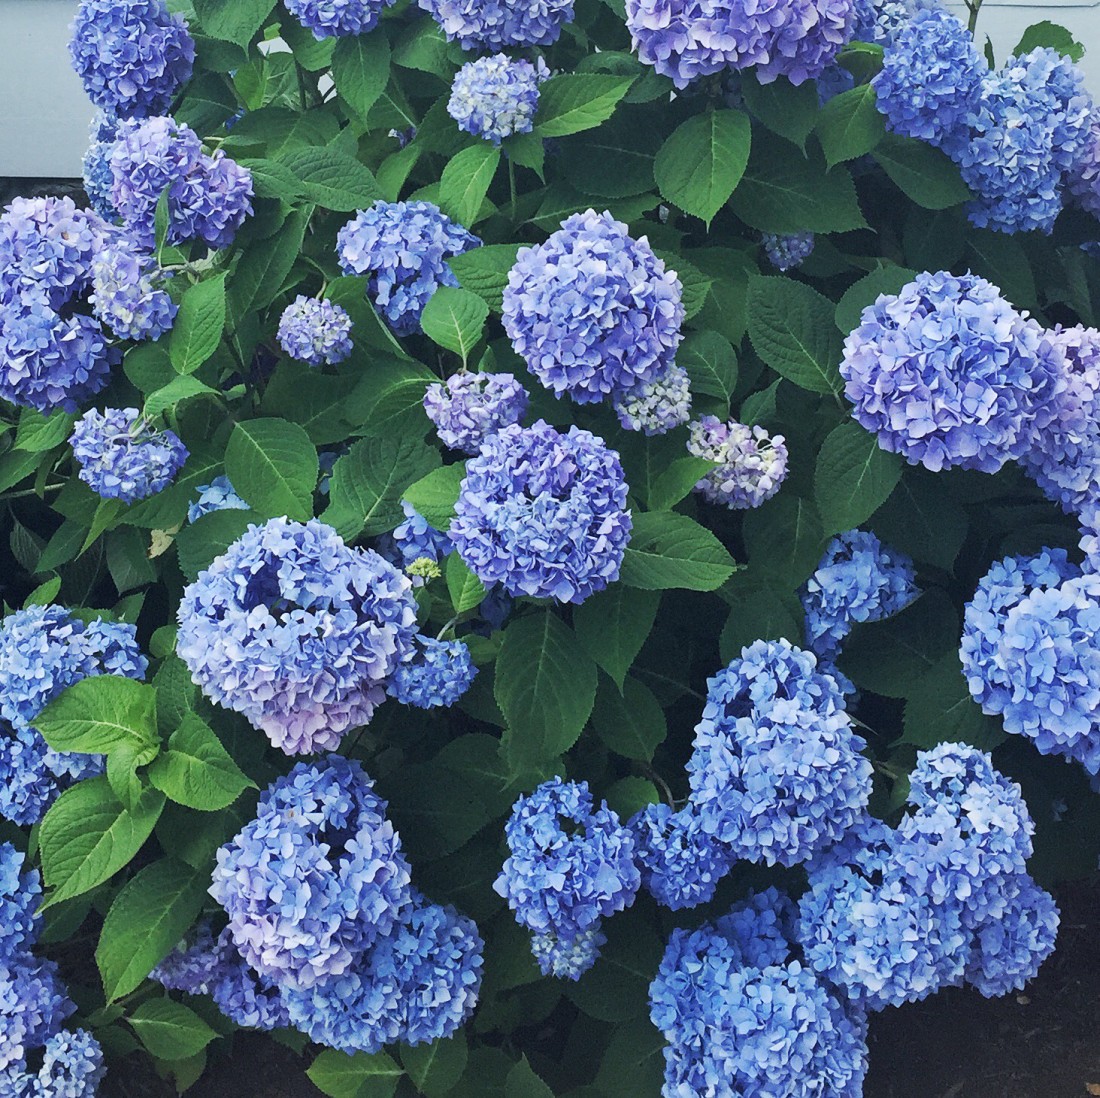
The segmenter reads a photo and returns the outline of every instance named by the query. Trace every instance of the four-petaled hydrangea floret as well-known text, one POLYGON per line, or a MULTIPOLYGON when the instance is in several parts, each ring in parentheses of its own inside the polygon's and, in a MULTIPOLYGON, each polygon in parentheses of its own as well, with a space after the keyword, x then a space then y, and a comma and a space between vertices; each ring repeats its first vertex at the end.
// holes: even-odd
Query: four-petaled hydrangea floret
POLYGON ((577 404, 600 401, 663 374, 672 364, 679 343, 685 313, 680 280, 652 250, 646 238, 632 239, 626 226, 606 212, 598 214, 591 210, 570 216, 541 246, 520 249, 503 296, 503 325, 517 353, 524 359, 530 371, 557 396, 567 392, 577 404))
POLYGON ((37 870, 29 869, 24 873, 25 856, 9 843, 0 843, 0 967, 5 967, 18 952, 28 950, 36 943, 42 920, 36 914, 41 898, 41 879, 37 870))
POLYGON ((277 335, 281 348, 293 358, 313 366, 334 365, 344 361, 352 352, 352 342, 350 336, 352 321, 348 313, 340 306, 328 301, 299 295, 281 314, 277 335))
POLYGON ((229 479, 224 476, 218 476, 208 485, 202 485, 197 488, 197 499, 189 505, 187 518, 189 522, 194 522, 206 515, 221 510, 249 510, 249 505, 235 491, 229 479))
POLYGON ((464 49, 495 50, 515 46, 552 45, 557 40, 564 25, 572 22, 574 14, 574 0, 419 0, 420 7, 429 13, 444 31, 449 41, 457 40, 464 49))
POLYGON ((922 140, 956 154, 966 141, 968 120, 978 104, 983 78, 989 71, 966 27, 956 16, 938 8, 918 12, 911 22, 900 30, 885 51, 882 70, 872 80, 877 105, 892 132, 922 140))
POLYGON ((79 478, 101 497, 131 503, 158 493, 171 483, 189 456, 188 450, 172 430, 155 430, 135 408, 125 409, 89 410, 75 423, 70 441, 74 457, 79 467, 79 478))
POLYGON ((467 690, 477 672, 466 644, 458 640, 445 641, 417 635, 414 655, 397 666, 388 689, 389 694, 400 703, 424 709, 453 706, 467 690))
POLYGON ((626 509, 627 489, 618 455, 590 433, 573 426, 563 435, 541 420, 528 429, 510 425, 487 439, 478 455, 468 461, 449 534, 463 560, 487 586, 500 583, 509 593, 579 603, 617 579, 632 527, 631 513, 626 509))
POLYGON ((110 236, 92 261, 92 292, 90 302, 97 317, 120 338, 136 340, 156 340, 172 327, 178 308, 166 291, 157 287, 155 280, 160 271, 152 257, 138 249, 124 234, 110 236))
POLYGON ((635 864, 635 838, 605 803, 596 808, 586 782, 572 783, 555 777, 517 801, 504 831, 510 853, 494 885, 495 891, 506 899, 518 922, 536 935, 553 934, 560 950, 568 950, 572 943, 599 928, 601 920, 631 905, 642 880, 635 864))
POLYGON ((662 374, 652 380, 640 382, 614 396, 613 404, 620 423, 625 430, 640 431, 648 436, 661 435, 688 422, 690 417, 691 401, 690 380, 686 370, 674 364, 662 374))
POLYGON ((1090 119, 1090 128, 1074 163, 1067 174, 1066 183, 1069 193, 1077 206, 1096 217, 1100 218, 1100 109, 1094 109, 1090 119))
POLYGON ((386 803, 373 791, 373 785, 357 762, 333 755, 316 764, 299 763, 287 776, 276 781, 261 797, 256 818, 219 850, 210 893, 227 911, 231 936, 244 959, 263 975, 288 987, 309 988, 345 972, 357 963, 362 953, 392 932, 412 901, 409 868, 393 825, 385 816, 386 803))
POLYGON ((814 232, 782 235, 767 233, 762 234, 762 243, 767 259, 773 267, 782 272, 799 267, 813 252, 816 240, 814 232))
POLYGON ((181 14, 170 14, 164 0, 81 0, 73 25, 69 49, 74 68, 93 104, 121 118, 136 118, 166 113, 180 88, 190 80, 196 48, 181 14))
POLYGON ((0 217, 0 398, 48 414, 58 409, 72 412, 106 385, 116 353, 109 349, 98 321, 72 308, 90 286, 92 259, 102 246, 107 229, 97 216, 77 208, 70 198, 14 199, 0 217))
POLYGON ((895 295, 882 295, 863 311, 860 325, 846 338, 840 370, 855 420, 878 437, 879 445, 935 472, 955 466, 996 473, 1008 459, 1020 456, 1057 413, 1057 398, 1067 385, 1064 354, 1046 332, 1011 306, 993 284, 971 274, 956 278, 948 272, 922 273, 895 295))
POLYGON ((842 643, 855 623, 880 621, 897 613, 911 603, 920 592, 915 583, 914 564, 908 556, 882 543, 873 533, 851 530, 834 538, 829 544, 818 566, 800 592, 805 618, 806 645, 822 659, 833 660, 839 655, 842 643))
POLYGON ((732 420, 724 423, 714 416, 707 415, 692 423, 687 448, 690 455, 716 462, 717 467, 704 475, 693 488, 712 503, 722 504, 732 509, 750 509, 758 506, 775 495, 786 478, 788 456, 784 435, 771 436, 760 426, 751 427, 732 420))
POLYGON ((317 40, 333 37, 346 37, 364 34, 372 30, 377 24, 385 8, 392 5, 397 0, 284 0, 288 12, 305 28, 311 31, 317 40))
POLYGON ((428 386, 423 402, 426 414, 435 426, 440 439, 447 447, 475 455, 487 437, 504 427, 520 422, 528 409, 529 394, 515 377, 508 373, 477 373, 464 371, 428 386))
POLYGON ((112 201, 128 232, 139 246, 151 249, 155 242, 156 207, 163 191, 168 190, 168 242, 178 244, 198 238, 214 249, 228 247, 240 226, 252 212, 253 183, 250 171, 226 156, 219 148, 211 156, 203 153, 200 138, 187 126, 168 117, 153 117, 141 122, 123 123, 111 155, 112 201))
POLYGON ((505 137, 531 132, 539 100, 539 85, 551 75, 541 58, 534 64, 525 60, 512 60, 504 53, 467 62, 455 75, 447 108, 449 114, 463 131, 490 141, 497 146, 505 137))
POLYGON ((711 900, 720 880, 730 869, 736 856, 729 847, 721 843, 705 830, 698 815, 688 807, 676 812, 666 803, 654 803, 641 810, 627 823, 634 836, 643 886, 659 902, 673 910, 693 907, 711 900))
POLYGON ((208 698, 242 714, 288 755, 335 749, 347 730, 368 723, 394 670, 410 648, 417 623, 410 581, 374 551, 350 549, 333 529, 316 520, 303 524, 280 518, 252 526, 186 588, 180 606, 177 651, 208 698))

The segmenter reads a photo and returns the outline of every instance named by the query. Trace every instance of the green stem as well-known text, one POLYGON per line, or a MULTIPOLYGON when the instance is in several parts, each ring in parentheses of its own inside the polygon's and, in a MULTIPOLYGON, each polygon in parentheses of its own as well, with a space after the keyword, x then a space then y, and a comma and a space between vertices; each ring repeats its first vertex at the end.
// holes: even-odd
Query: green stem
POLYGON ((977 19, 983 0, 966 0, 966 5, 969 12, 968 29, 971 35, 974 36, 976 28, 977 19))
POLYGON ((513 221, 516 215, 517 193, 514 161, 508 157, 508 171, 512 212, 513 221))
POLYGON ((300 108, 303 113, 308 110, 306 91, 305 72, 300 63, 296 59, 295 64, 298 85, 300 104, 300 108))

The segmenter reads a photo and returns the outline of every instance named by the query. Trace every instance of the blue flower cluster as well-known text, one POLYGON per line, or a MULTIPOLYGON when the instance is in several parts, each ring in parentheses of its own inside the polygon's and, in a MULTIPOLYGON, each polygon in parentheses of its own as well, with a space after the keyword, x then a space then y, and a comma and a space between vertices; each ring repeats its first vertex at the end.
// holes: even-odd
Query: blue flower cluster
POLYGON ((1094 109, 1091 117, 1089 131, 1077 160, 1071 167, 1066 177, 1067 190, 1077 206, 1100 219, 1100 110, 1094 109))
POLYGON ((602 919, 631 905, 642 881, 635 860, 634 834, 604 802, 597 809, 586 782, 574 783, 555 778, 541 784, 532 794, 519 798, 505 827, 505 838, 510 852, 494 885, 495 891, 506 899, 518 922, 536 936, 537 946, 532 949, 544 972, 576 980, 595 961, 600 944, 599 931, 602 919))
POLYGON ((996 563, 980 584, 965 613, 960 655, 972 696, 988 714, 1001 714, 1006 731, 1029 737, 1041 753, 1062 755, 1077 760, 1093 775, 1100 773, 1100 633, 1100 577, 1069 564, 1063 550, 1044 550, 1034 558, 1012 557, 996 563))
POLYGON ((1008 459, 1020 456, 1057 413, 1057 398, 1066 386, 1064 355, 1036 322, 1017 312, 992 284, 976 276, 924 272, 894 295, 882 295, 862 312, 860 325, 846 338, 840 370, 856 421, 878 436, 879 445, 933 471, 959 466, 996 473, 1008 459))
POLYGON ((606 213, 598 214, 591 210, 570 216, 541 246, 520 249, 503 296, 503 325, 517 353, 524 359, 530 371, 557 396, 567 392, 577 404, 599 401, 656 378, 669 369, 680 341, 684 311, 681 282, 651 250, 646 238, 631 239, 627 226, 606 213))
POLYGON ((100 110, 90 124, 90 144, 84 155, 82 163, 83 177, 83 187, 93 211, 104 219, 113 220, 117 215, 112 200, 113 177, 110 160, 117 134, 118 120, 100 110))
POLYGON ((235 491, 227 476, 218 476, 208 485, 199 486, 196 490, 198 494, 197 499, 189 505, 187 518, 188 522, 195 522, 204 515, 223 510, 248 510, 249 506, 235 491))
POLYGON ((458 41, 464 49, 496 50, 514 46, 548 46, 556 42, 564 25, 572 22, 574 0, 419 0, 420 7, 429 13, 444 31, 449 41, 458 41))
POLYGON ((762 243, 766 257, 772 266, 782 272, 799 267, 813 252, 816 239, 812 231, 794 234, 780 235, 768 233, 762 234, 762 243))
POLYGON ((692 423, 687 448, 691 455, 715 462, 717 467, 704 475, 693 488, 712 503, 722 504, 732 509, 750 509, 759 506, 777 493, 787 474, 788 453, 783 435, 769 436, 761 426, 750 427, 732 420, 724 423, 714 416, 707 415, 692 423))
POLYGON ((461 130, 499 145, 505 137, 531 132, 539 100, 539 85, 551 75, 541 57, 535 65, 525 60, 513 60, 503 53, 468 62, 455 74, 447 109, 461 130))
POLYGON ((284 0, 287 10, 302 26, 311 31, 318 41, 330 37, 348 37, 367 33, 375 27, 384 9, 397 0, 284 0))
POLYGON ((41 881, 37 871, 22 872, 25 857, 9 843, 0 844, 0 1094, 7 1098, 93 1098, 104 1074, 102 1049, 92 1035, 82 1030, 62 1030, 62 1023, 75 1010, 57 976, 55 963, 38 959, 31 953, 42 927, 34 912, 41 899, 41 881), (41 1066, 34 1068, 27 1063, 37 1058, 41 1066))
POLYGON ((1081 535, 1079 546, 1085 558, 1084 569, 1091 572, 1100 574, 1100 501, 1092 500, 1082 505, 1078 516, 1079 528, 1081 535))
POLYGON ((155 213, 162 192, 168 191, 168 242, 177 244, 198 238, 214 249, 227 247, 252 209, 253 182, 250 172, 217 149, 211 156, 203 153, 200 138, 187 126, 169 117, 152 117, 144 121, 122 124, 111 154, 112 201, 127 230, 138 245, 151 250, 155 242, 155 213))
POLYGON ((188 450, 175 433, 169 430, 156 431, 136 408, 125 409, 89 410, 75 423, 70 440, 74 457, 79 467, 79 478, 101 497, 132 503, 160 492, 171 483, 188 458, 188 450))
POLYGON ((878 621, 896 614, 910 604, 918 595, 912 559, 902 553, 883 545, 873 533, 851 530, 832 539, 816 569, 799 593, 805 615, 806 645, 823 661, 832 662, 839 654, 842 643, 855 623, 878 621))
POLYGON ((100 108, 120 118, 139 118, 166 112, 179 89, 190 79, 196 50, 182 15, 169 13, 165 0, 81 0, 72 28, 70 47, 71 62, 90 99, 100 108))
POLYGON ((351 353, 353 348, 350 336, 352 321, 345 309, 328 301, 299 295, 281 314, 277 335, 281 347, 291 357, 313 366, 334 365, 344 361, 351 353))
POLYGON ((137 248, 124 234, 113 234, 106 238, 101 250, 93 257, 91 270, 92 280, 90 303, 97 317, 119 337, 135 340, 156 340, 172 327, 178 308, 166 291, 157 287, 155 280, 160 271, 151 257, 137 248))
POLYGON ((731 868, 736 855, 704 827, 700 816, 688 807, 676 812, 666 803, 653 803, 640 810, 627 824, 634 836, 636 855, 643 887, 660 903, 672 910, 694 907, 711 900, 719 882, 731 868))
POLYGON ((627 507, 627 489, 618 455, 590 433, 573 426, 563 435, 541 420, 531 427, 507 426, 486 439, 478 455, 468 461, 449 534, 463 560, 485 585, 500 583, 509 594, 579 603, 617 579, 633 523, 627 507))
POLYGON ((840 1098, 859 1098, 866 1069, 866 1015, 801 962, 795 931, 794 904, 773 888, 735 905, 726 916, 693 930, 674 929, 650 992, 650 1018, 667 1040, 664 1098, 685 1098, 696 1095, 736 1095, 752 1098, 812 1094, 840 1098))
POLYGON ((24 827, 37 823, 65 784, 103 772, 103 756, 55 752, 49 748, 32 723, 46 705, 68 687, 85 678, 101 674, 115 674, 136 679, 143 678, 148 664, 137 645, 135 626, 96 619, 87 624, 58 606, 34 606, 9 614, 0 625, 0 815, 24 827))
POLYGON ((640 60, 673 80, 681 90, 697 78, 729 69, 738 71, 755 66, 758 79, 764 84, 784 75, 796 85, 819 76, 851 37, 854 20, 852 0, 798 0, 780 5, 766 0, 626 0, 627 27, 640 60))
POLYGON ((337 252, 344 274, 369 276, 368 294, 396 334, 407 335, 420 331, 420 317, 428 300, 439 286, 458 286, 457 280, 445 260, 481 245, 481 240, 450 219, 433 203, 422 201, 390 203, 380 200, 344 225, 337 235, 337 252))
POLYGON ((638 382, 630 388, 613 395, 613 405, 621 425, 627 430, 643 432, 647 436, 660 435, 686 423, 690 420, 691 400, 690 379, 685 369, 674 364, 653 380, 638 382))
POLYGON ((415 653, 397 666, 388 689, 389 694, 401 703, 424 709, 452 706, 467 691, 477 672, 466 644, 459 640, 444 641, 417 635, 415 653))
POLYGON ((815 656, 784 641, 757 641, 708 682, 708 695, 687 766, 691 791, 689 805, 704 831, 729 849, 730 858, 790 866, 805 861, 835 844, 864 817, 871 790, 871 764, 861 753, 867 744, 854 730, 844 707, 838 682, 818 667, 815 656))
POLYGON ((108 349, 102 329, 95 319, 73 309, 90 285, 93 258, 102 246, 106 227, 95 215, 78 209, 69 198, 15 199, 0 216, 0 398, 47 414, 59 408, 71 412, 106 386, 116 353, 108 349))
POLYGON ((933 8, 936 0, 855 0, 853 39, 863 42, 891 45, 900 33, 920 11, 933 8))
POLYGON ((513 375, 508 373, 478 373, 464 371, 452 375, 442 383, 437 382, 428 386, 423 403, 426 414, 435 426, 440 439, 446 447, 475 455, 487 437, 500 429, 520 422, 526 413, 529 397, 527 391, 513 375))
POLYGON ((316 520, 303 524, 279 518, 251 527, 184 590, 180 606, 177 652, 204 693, 214 701, 242 714, 287 755, 335 749, 346 730, 369 722, 393 672, 409 650, 417 621, 410 581, 374 551, 350 549, 331 528, 316 520))
MULTIPOLYGON (((437 565, 454 550, 450 537, 434 528, 406 501, 401 501, 405 519, 390 534, 381 536, 377 544, 378 552, 397 567, 407 572, 415 587, 423 586, 427 579, 425 564, 429 563, 437 565)), ((433 577, 440 574, 438 567, 433 573, 433 577)))

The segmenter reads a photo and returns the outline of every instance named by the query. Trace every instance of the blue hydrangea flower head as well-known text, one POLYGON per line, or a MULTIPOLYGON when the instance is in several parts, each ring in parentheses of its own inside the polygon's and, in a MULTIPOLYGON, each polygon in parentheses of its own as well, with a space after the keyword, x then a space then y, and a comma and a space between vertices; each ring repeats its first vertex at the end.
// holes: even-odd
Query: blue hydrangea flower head
POLYGON ((93 104, 121 118, 137 118, 166 113, 180 88, 190 80, 196 48, 181 14, 170 14, 164 0, 81 0, 72 28, 72 36, 69 47, 72 64, 93 104))
POLYGON ((534 934, 531 939, 531 951, 543 975, 562 979, 577 980, 595 964, 606 941, 606 936, 597 925, 574 937, 561 938, 553 931, 534 934))
POLYGON ((972 275, 957 277, 943 272, 921 274, 894 295, 882 295, 863 311, 860 324, 846 339, 840 370, 856 421, 878 436, 879 445, 933 471, 959 466, 993 473, 1028 448, 1031 438, 1056 416, 1057 397, 1066 387, 1064 356, 1038 324, 1016 311, 990 282, 972 275))
POLYGON ((36 941, 41 921, 36 915, 41 896, 41 880, 37 870, 24 870, 25 856, 9 843, 1 843, 0 848, 0 966, 6 965, 17 953, 29 950, 36 941))
POLYGON ((0 965, 0 1073, 15 1069, 18 1073, 26 1070, 25 1060, 28 1052, 42 1047, 76 1009, 65 993, 57 976, 57 965, 51 961, 40 961, 27 952, 20 951, 6 965, 0 965))
POLYGON ((149 978, 159 983, 167 990, 173 990, 195 995, 207 994, 221 962, 220 940, 214 936, 209 919, 204 919, 149 973, 149 978))
POLYGON ((782 235, 766 233, 762 234, 762 242, 767 259, 772 266, 782 272, 798 267, 812 254, 815 244, 815 234, 811 232, 782 235))
POLYGON ((449 41, 458 41, 465 50, 496 50, 516 46, 548 46, 556 42, 564 25, 573 21, 573 0, 419 0, 420 7, 429 13, 444 31, 449 41))
POLYGON ((188 522, 193 522, 207 514, 223 510, 249 510, 249 505, 237 495, 229 479, 223 475, 213 479, 211 484, 197 487, 197 498, 188 506, 188 522))
POLYGON ((698 815, 688 807, 676 812, 666 803, 653 803, 639 811, 627 824, 635 838, 637 862, 642 876, 642 884, 658 902, 674 910, 694 907, 711 900, 720 880, 730 869, 737 855, 705 830, 698 815))
POLYGON ((384 9, 393 4, 396 0, 284 0, 286 8, 302 26, 311 31, 318 41, 330 37, 346 37, 364 34, 374 29, 384 9))
POLYGON ((440 439, 447 447, 473 455, 479 451, 486 438, 500 429, 520 422, 526 413, 529 393, 511 373, 479 373, 463 371, 452 375, 443 382, 432 383, 427 388, 423 402, 426 414, 435 426, 440 439))
POLYGON ((57 778, 46 765, 46 757, 49 749, 35 729, 22 727, 14 727, 4 720, 0 720, 0 816, 19 826, 29 827, 39 822, 60 791, 57 778))
POLYGON ((274 980, 258 972, 244 960, 233 938, 231 927, 225 927, 215 943, 215 963, 208 980, 207 991, 224 1015, 239 1026, 266 1031, 290 1027, 290 1020, 282 987, 274 980))
POLYGON ((694 489, 712 503, 724 505, 732 509, 750 509, 758 506, 775 495, 786 478, 788 454, 783 435, 769 436, 761 426, 750 427, 733 420, 724 423, 715 416, 705 415, 691 424, 687 450, 691 455, 715 462, 717 467, 703 476, 694 489))
POLYGON ((940 8, 931 8, 920 12, 899 30, 885 50, 882 69, 872 80, 878 107, 892 132, 922 140, 950 152, 956 152, 966 140, 968 120, 977 105, 987 67, 965 25, 954 15, 940 8))
POLYGON ((345 360, 352 353, 352 342, 350 336, 352 321, 345 309, 328 301, 299 295, 281 314, 277 336, 280 346, 291 357, 312 366, 335 365, 345 360))
POLYGON ((457 281, 445 260, 481 245, 480 239, 449 218, 433 203, 422 201, 392 203, 379 200, 367 210, 360 211, 337 234, 337 252, 344 274, 369 276, 368 295, 395 333, 406 336, 420 330, 420 318, 426 303, 439 286, 457 286, 457 281))
POLYGON ((1079 528, 1081 535, 1079 546, 1085 557, 1084 570, 1093 573, 1100 573, 1100 501, 1089 501, 1082 505, 1079 515, 1079 528))
POLYGON ((468 646, 459 640, 444 641, 418 635, 414 655, 397 666, 388 689, 389 694, 401 703, 424 709, 452 706, 465 694, 477 673, 468 646))
POLYGON ((152 258, 135 247, 124 235, 117 234, 108 238, 91 263, 92 291, 90 302, 97 317, 120 338, 136 340, 156 340, 172 327, 178 308, 166 291, 156 286, 156 276, 159 272, 152 258))
POLYGON ((893 44, 899 32, 909 24, 919 11, 931 9, 934 5, 934 0, 855 0, 853 40, 881 44, 885 47, 893 44))
POLYGON ((539 86, 551 73, 540 57, 535 65, 523 59, 513 60, 503 53, 467 62, 454 76, 447 111, 461 130, 499 145, 503 139, 512 135, 530 133, 539 100, 539 86))
POLYGON ((640 431, 648 436, 661 435, 688 422, 691 408, 690 380, 685 369, 673 364, 663 373, 650 381, 641 381, 613 397, 613 404, 620 423, 625 430, 640 431))
POLYGON ((308 988, 348 971, 363 952, 392 932, 412 900, 409 869, 392 823, 385 817, 385 804, 357 762, 330 755, 318 764, 299 763, 288 775, 275 781, 261 797, 256 818, 218 851, 210 893, 226 910, 230 935, 242 957, 261 975, 286 986, 308 988))
POLYGON ((530 371, 557 396, 567 392, 577 404, 599 401, 664 373, 673 362, 685 313, 680 280, 653 252, 646 238, 632 239, 625 224, 591 210, 571 215, 541 246, 520 249, 503 296, 503 325, 517 353, 525 360, 530 371))
POLYGON ((158 493, 171 484, 189 456, 188 450, 173 431, 154 429, 135 408, 122 409, 89 410, 75 423, 70 441, 74 457, 79 466, 79 478, 101 497, 131 503, 158 493))
POLYGON ((788 3, 758 6, 767 10, 767 59, 756 66, 755 73, 760 83, 769 83, 783 75, 795 86, 820 76, 833 61, 851 37, 854 26, 854 0, 794 0, 788 3))
POLYGON ((5 1098, 94 1098, 105 1073, 102 1050, 98 1042, 90 1032, 78 1029, 73 1031, 63 1030, 49 1037, 43 1044, 41 1067, 32 1074, 22 1062, 13 1064, 6 1071, 0 1071, 0 1094, 5 1098))
POLYGON ((1090 118, 1089 131, 1082 143, 1078 156, 1068 171, 1065 181, 1069 194, 1077 206, 1100 219, 1100 110, 1094 109, 1090 118))
POLYGON ((117 133, 118 120, 107 112, 98 111, 90 126, 90 144, 83 157, 83 187, 93 211, 102 218, 112 221, 117 215, 111 199, 113 183, 110 159, 117 133))
POLYGON ((541 420, 531 427, 508 426, 486 439, 479 454, 468 461, 449 535, 463 560, 487 586, 499 582, 508 593, 579 603, 617 579, 632 526, 630 512, 626 510, 627 490, 618 454, 590 433, 573 426, 563 435, 541 420))
POLYGON ((913 563, 908 556, 883 544, 873 533, 853 530, 837 536, 829 544, 817 568, 799 593, 805 614, 806 645, 822 659, 833 660, 839 655, 841 644, 855 623, 878 621, 896 614, 910 604, 918 595, 913 563))

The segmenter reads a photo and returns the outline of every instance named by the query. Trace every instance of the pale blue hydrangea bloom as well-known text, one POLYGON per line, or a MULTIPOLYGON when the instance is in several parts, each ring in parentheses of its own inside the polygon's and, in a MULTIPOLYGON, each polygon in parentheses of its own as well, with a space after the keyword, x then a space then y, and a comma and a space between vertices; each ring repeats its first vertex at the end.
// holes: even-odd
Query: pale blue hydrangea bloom
POLYGON ((281 347, 291 357, 313 366, 334 365, 344 361, 352 352, 351 330, 352 322, 348 313, 340 306, 328 301, 299 295, 281 314, 277 335, 281 347))
POLYGON ((0 968, 0 1080, 5 1072, 14 1072, 18 1076, 24 1071, 27 1054, 45 1045, 75 1009, 58 980, 56 963, 37 959, 26 951, 21 951, 0 968))
POLYGON ((371 31, 377 24, 382 12, 397 0, 283 0, 287 9, 306 29, 311 31, 317 40, 333 37, 357 36, 371 31))
POLYGON ((91 269, 92 279, 90 303, 97 317, 120 338, 136 340, 156 340, 172 327, 178 308, 166 291, 156 284, 161 272, 152 257, 138 249, 124 234, 112 234, 93 258, 91 269))
POLYGON ((750 509, 759 506, 777 493, 787 475, 788 454, 783 435, 770 436, 762 426, 750 427, 732 420, 724 423, 716 417, 707 415, 691 423, 687 449, 689 454, 715 462, 717 467, 704 475, 693 488, 712 503, 724 505, 732 509, 750 509))
POLYGON ((452 706, 465 694, 477 673, 467 645, 458 640, 445 641, 419 635, 416 639, 415 655, 398 665, 388 689, 389 694, 401 703, 423 709, 452 706))
POLYGON ((772 266, 782 272, 799 267, 813 252, 816 240, 814 232, 804 232, 802 233, 781 235, 766 233, 762 234, 762 242, 767 259, 772 266))
POLYGON ((625 430, 640 431, 648 436, 661 435, 688 422, 691 408, 690 380, 686 370, 674 364, 653 380, 639 382, 627 390, 617 393, 613 398, 613 404, 620 423, 625 430))
POLYGON ((431 14, 444 31, 449 41, 457 40, 464 49, 495 50, 514 46, 551 45, 556 42, 564 25, 572 22, 574 0, 419 0, 420 7, 431 14))
POLYGON ((16 955, 31 948, 36 941, 41 928, 41 918, 36 913, 41 900, 41 878, 37 870, 25 868, 25 856, 11 844, 0 842, 0 967, 7 965, 16 955))
POLYGON ((606 936, 597 926, 574 937, 561 938, 553 931, 533 934, 531 940, 531 952, 543 975, 562 979, 577 980, 595 964, 606 941, 606 936))
POLYGON ((93 1035, 84 1029, 62 1030, 49 1037, 43 1045, 41 1067, 36 1071, 24 1070, 22 1064, 16 1064, 0 1073, 0 1097, 5 1098, 94 1098, 106 1071, 101 1047, 93 1035))
POLYGON ((440 440, 449 448, 476 455, 487 437, 502 428, 520 422, 528 409, 529 393, 511 373, 483 373, 463 371, 452 375, 443 382, 432 383, 427 388, 423 402, 426 414, 435 426, 440 440))
POLYGON ((539 100, 539 85, 551 75, 541 57, 535 65, 524 59, 514 60, 502 53, 468 62, 457 72, 453 80, 447 111, 461 130, 499 145, 505 137, 531 132, 539 100))
POLYGON ((216 511, 227 510, 249 510, 249 505, 237 495, 229 479, 224 476, 218 476, 208 485, 199 486, 196 490, 197 498, 188 506, 188 522, 194 522, 205 515, 216 511))
POLYGON ((90 125, 90 142, 82 160, 83 186, 93 211, 102 218, 112 220, 117 216, 111 198, 113 179, 110 163, 110 157, 117 134, 118 120, 106 112, 99 110, 90 125))

